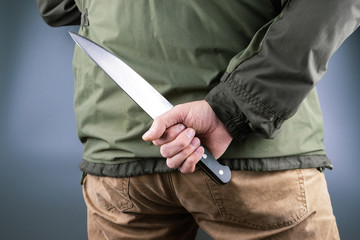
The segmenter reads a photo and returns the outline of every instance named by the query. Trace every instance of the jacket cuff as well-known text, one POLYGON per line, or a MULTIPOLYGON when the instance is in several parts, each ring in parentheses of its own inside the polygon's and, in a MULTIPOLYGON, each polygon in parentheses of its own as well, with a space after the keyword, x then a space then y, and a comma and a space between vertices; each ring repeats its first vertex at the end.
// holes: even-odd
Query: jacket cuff
POLYGON ((80 25, 80 21, 81 13, 78 8, 74 0, 36 0, 39 11, 44 21, 49 25, 53 27, 57 27, 71 25, 80 25))
POLYGON ((222 121, 230 135, 234 138, 238 138, 243 139, 252 131, 249 125, 249 121, 244 114, 238 107, 232 99, 230 90, 229 90, 222 81, 216 87, 211 90, 209 94, 204 98, 209 104, 212 108, 218 118, 222 121))

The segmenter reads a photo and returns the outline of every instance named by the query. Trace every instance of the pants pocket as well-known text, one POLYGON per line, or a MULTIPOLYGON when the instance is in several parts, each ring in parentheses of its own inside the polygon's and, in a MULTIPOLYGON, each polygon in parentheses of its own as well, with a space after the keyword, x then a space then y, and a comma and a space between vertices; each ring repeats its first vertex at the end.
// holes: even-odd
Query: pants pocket
POLYGON ((226 186, 218 186, 209 179, 208 184, 218 208, 223 218, 254 229, 260 229, 265 230, 276 229, 292 225, 298 222, 307 215, 308 209, 304 184, 304 178, 301 170, 294 170, 271 172, 233 171, 232 172, 232 179, 226 186))
POLYGON ((88 206, 90 205, 100 210, 108 212, 111 211, 118 211, 122 212, 128 209, 132 208, 133 205, 130 199, 129 194, 129 178, 120 178, 100 177, 91 175, 87 175, 84 181, 83 190, 85 199, 88 206))

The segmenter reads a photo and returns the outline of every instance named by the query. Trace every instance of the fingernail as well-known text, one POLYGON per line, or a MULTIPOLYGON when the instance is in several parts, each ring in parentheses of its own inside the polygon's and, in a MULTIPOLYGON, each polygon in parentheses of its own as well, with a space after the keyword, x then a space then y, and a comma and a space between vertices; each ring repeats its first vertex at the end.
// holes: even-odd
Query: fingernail
POLYGON ((190 144, 191 146, 195 148, 196 147, 200 144, 200 140, 198 138, 194 138, 190 144))
POLYGON ((203 154, 204 149, 202 148, 204 147, 200 147, 198 148, 194 151, 198 154, 203 154))
POLYGON ((195 130, 191 128, 188 130, 187 129, 186 136, 189 138, 193 138, 195 135, 195 130))
POLYGON ((185 128, 186 127, 182 124, 179 124, 178 128, 178 132, 182 132, 185 128))

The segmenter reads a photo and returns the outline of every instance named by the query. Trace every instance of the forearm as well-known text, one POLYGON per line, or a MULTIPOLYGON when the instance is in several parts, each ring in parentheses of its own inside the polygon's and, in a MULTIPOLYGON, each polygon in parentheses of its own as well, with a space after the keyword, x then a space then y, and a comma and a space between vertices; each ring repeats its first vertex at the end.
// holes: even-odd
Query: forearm
POLYGON ((80 18, 81 14, 76 5, 74 0, 36 0, 40 14, 46 23, 51 26, 56 27, 68 25, 80 25, 80 18))
POLYGON ((347 37, 359 26, 360 18, 360 2, 356 0, 319 0, 315 1, 293 0, 283 10, 279 16, 258 32, 249 47, 230 62, 227 72, 223 77, 220 84, 209 93, 206 99, 213 108, 217 115, 226 126, 229 132, 234 136, 242 135, 248 131, 247 123, 253 131, 269 138, 276 136, 283 122, 293 116, 306 96, 325 73, 329 59, 347 37), (255 53, 251 56, 249 52, 255 53))

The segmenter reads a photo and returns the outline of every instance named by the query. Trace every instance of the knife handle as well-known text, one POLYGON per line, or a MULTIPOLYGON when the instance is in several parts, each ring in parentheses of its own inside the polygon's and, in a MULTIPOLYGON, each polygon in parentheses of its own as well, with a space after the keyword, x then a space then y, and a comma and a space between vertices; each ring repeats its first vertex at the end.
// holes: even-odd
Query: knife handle
POLYGON ((204 146, 202 146, 205 150, 204 154, 200 160, 197 164, 210 178, 218 184, 220 185, 224 185, 231 180, 231 172, 228 166, 224 165, 221 165, 213 156, 204 146))

